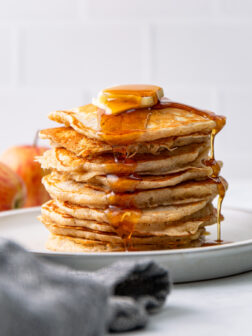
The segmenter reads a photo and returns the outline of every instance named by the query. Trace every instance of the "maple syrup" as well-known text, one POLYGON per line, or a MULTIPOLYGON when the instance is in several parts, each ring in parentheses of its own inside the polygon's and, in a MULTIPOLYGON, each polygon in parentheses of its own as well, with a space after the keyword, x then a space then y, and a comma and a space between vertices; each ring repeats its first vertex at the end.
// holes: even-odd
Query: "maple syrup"
POLYGON ((98 108, 98 114, 100 129, 100 134, 104 141, 112 145, 112 146, 119 145, 125 145, 133 143, 137 141, 141 134, 145 132, 151 112, 150 108, 146 109, 132 110, 119 114, 115 115, 107 115, 104 110, 98 108))
POLYGON ((112 227, 114 228, 117 233, 122 239, 124 243, 124 246, 126 250, 129 248, 129 244, 131 236, 134 230, 135 225, 137 224, 139 219, 141 216, 141 210, 137 209, 129 208, 130 209, 111 206, 109 206, 105 211, 106 214, 109 222, 112 227))
POLYGON ((201 247, 217 246, 219 246, 231 243, 230 241, 218 240, 219 239, 215 240, 212 241, 210 240, 208 241, 204 241, 206 242, 202 243, 201 247))
POLYGON ((137 209, 137 207, 134 201, 134 194, 128 192, 118 193, 118 190, 121 190, 122 188, 121 184, 123 183, 121 179, 122 178, 118 178, 117 183, 117 192, 111 191, 106 194, 109 205, 105 211, 105 213, 110 224, 115 230, 122 239, 124 244, 125 250, 129 250, 130 244, 130 239, 136 225, 142 213, 141 209, 137 209))

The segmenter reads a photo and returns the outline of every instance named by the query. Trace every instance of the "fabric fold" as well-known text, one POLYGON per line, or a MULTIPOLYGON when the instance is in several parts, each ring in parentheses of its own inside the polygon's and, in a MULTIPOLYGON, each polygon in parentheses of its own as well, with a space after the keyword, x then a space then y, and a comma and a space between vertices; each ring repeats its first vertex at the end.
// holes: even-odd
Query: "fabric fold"
POLYGON ((106 330, 111 331, 125 331, 143 327, 148 323, 149 313, 156 312, 161 308, 165 301, 166 297, 170 292, 171 286, 168 271, 153 261, 149 260, 127 261, 121 261, 95 272, 88 272, 76 271, 61 265, 54 264, 27 251, 15 243, 4 239, 0 239, 0 319, 2 336, 18 336, 22 335, 55 336, 89 335, 99 336, 104 334, 106 330))

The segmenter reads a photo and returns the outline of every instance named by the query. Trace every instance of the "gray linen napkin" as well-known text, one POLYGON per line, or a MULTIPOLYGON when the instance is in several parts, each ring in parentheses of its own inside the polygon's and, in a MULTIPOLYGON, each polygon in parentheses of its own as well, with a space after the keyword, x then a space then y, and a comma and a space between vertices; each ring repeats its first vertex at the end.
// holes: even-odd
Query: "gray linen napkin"
POLYGON ((96 336, 103 335, 106 330, 113 331, 122 331, 131 330, 145 326, 148 320, 148 314, 159 310, 163 304, 171 288, 168 272, 153 261, 147 260, 136 262, 119 262, 93 273, 74 271, 68 268, 50 263, 33 255, 15 243, 0 238, 0 336, 18 336, 22 335, 35 336, 96 336))

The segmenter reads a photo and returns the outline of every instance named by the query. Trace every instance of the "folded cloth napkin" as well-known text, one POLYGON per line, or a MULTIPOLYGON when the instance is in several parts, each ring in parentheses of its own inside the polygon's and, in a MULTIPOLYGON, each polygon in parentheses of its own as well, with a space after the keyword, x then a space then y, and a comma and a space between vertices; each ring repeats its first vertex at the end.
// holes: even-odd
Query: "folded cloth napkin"
POLYGON ((156 263, 149 260, 141 260, 137 262, 119 262, 96 272, 85 272, 75 271, 63 266, 57 265, 35 256, 13 242, 0 238, 0 336, 18 336, 22 335, 37 336, 96 336, 103 335, 106 330, 113 331, 122 331, 131 330, 145 326, 148 320, 148 314, 159 310, 164 303, 171 286, 167 271, 156 263))

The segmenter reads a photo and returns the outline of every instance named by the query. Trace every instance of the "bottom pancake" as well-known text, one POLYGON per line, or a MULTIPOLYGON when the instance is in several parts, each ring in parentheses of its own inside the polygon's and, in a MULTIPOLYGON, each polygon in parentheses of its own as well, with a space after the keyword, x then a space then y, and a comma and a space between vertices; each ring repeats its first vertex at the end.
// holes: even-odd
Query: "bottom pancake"
MULTIPOLYGON (((171 242, 179 240, 188 239, 192 240, 197 237, 198 233, 202 227, 216 223, 216 216, 212 215, 198 220, 190 221, 181 224, 181 228, 179 224, 173 225, 168 226, 166 230, 162 231, 148 232, 145 231, 141 232, 134 231, 131 236, 130 243, 134 245, 137 244, 147 244, 154 245, 159 244, 167 245, 171 242)), ((47 228, 51 233, 79 238, 89 239, 112 243, 123 243, 123 239, 119 236, 115 230, 109 226, 105 225, 105 228, 99 228, 104 224, 98 224, 96 229, 91 229, 85 226, 61 226, 57 224, 52 223, 48 221, 43 218, 40 219, 47 228)))
MULTIPOLYGON (((70 237, 73 239, 80 239, 84 245, 85 250, 89 250, 91 240, 93 243, 91 249, 92 250, 96 249, 98 251, 110 248, 113 250, 120 250, 126 246, 134 250, 151 250, 175 248, 175 247, 187 245, 192 241, 199 239, 203 232, 205 226, 216 223, 216 210, 209 204, 206 208, 199 211, 194 215, 187 217, 184 221, 171 223, 161 230, 150 230, 150 226, 142 227, 142 231, 134 228, 130 235, 130 239, 122 239, 120 228, 119 229, 105 223, 99 223, 94 221, 82 220, 77 220, 71 225, 62 225, 61 221, 54 222, 51 216, 44 215, 39 218, 51 233, 57 236, 70 237), (86 240, 89 244, 84 244, 86 240), (111 247, 106 247, 108 245, 111 247)), ((66 215, 69 220, 70 216, 66 215)))
MULTIPOLYGON (((94 240, 75 238, 74 237, 51 234, 46 244, 46 248, 53 251, 62 252, 74 252, 72 253, 81 252, 125 252, 125 244, 113 244, 105 242, 94 240)), ((170 242, 169 245, 145 244, 138 244, 130 245, 128 249, 130 251, 146 251, 159 250, 180 248, 184 248, 197 247, 201 246, 204 241, 204 233, 205 231, 203 227, 194 240, 187 240, 170 242)))

